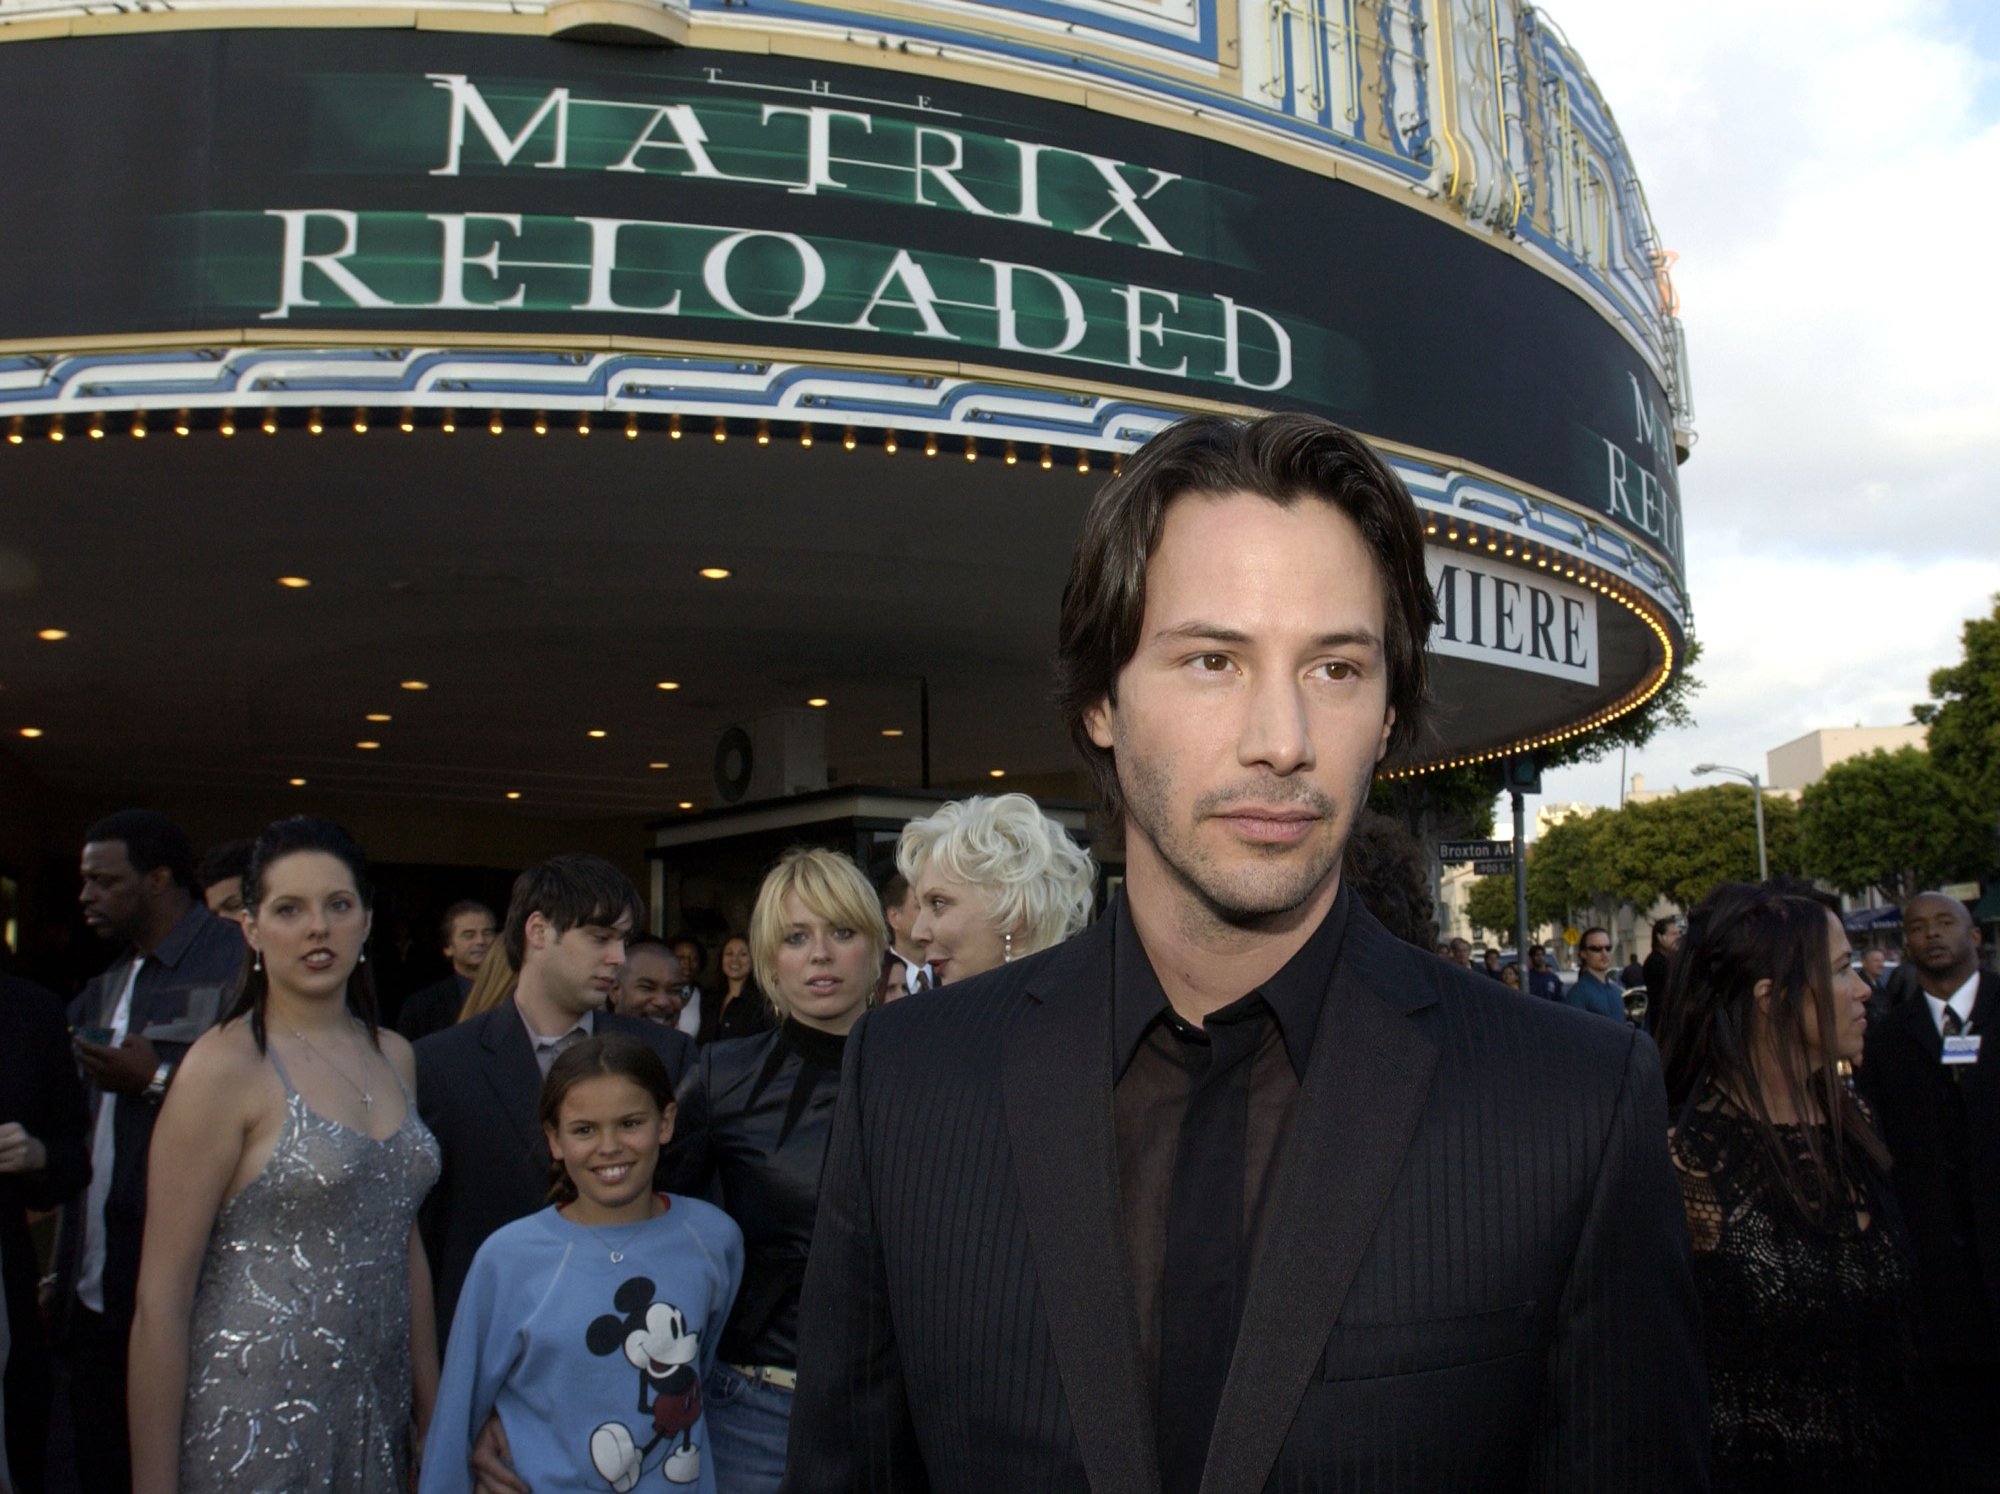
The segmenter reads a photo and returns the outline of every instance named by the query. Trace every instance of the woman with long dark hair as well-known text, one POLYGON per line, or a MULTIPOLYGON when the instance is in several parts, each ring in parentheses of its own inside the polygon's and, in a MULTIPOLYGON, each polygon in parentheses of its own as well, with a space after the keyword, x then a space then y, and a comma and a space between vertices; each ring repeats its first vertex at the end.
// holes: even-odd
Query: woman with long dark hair
POLYGON ((777 1019, 772 1003, 759 987, 754 974, 750 940, 744 933, 731 934, 723 943, 718 960, 724 981, 718 990, 704 993, 697 1040, 704 1045, 712 1041, 751 1036, 771 1030, 777 1019))
POLYGON ((339 1488, 385 1494, 408 1487, 412 1438, 427 1422, 439 1375, 428 1270, 415 1227, 417 1207, 439 1173, 438 1147, 415 1113, 413 1053, 402 1037, 378 1027, 373 983, 364 959, 373 894, 361 852, 340 827, 304 815, 272 824, 257 841, 243 889, 252 960, 230 1013, 191 1048, 168 1093, 155 1131, 129 1381, 135 1491, 339 1488))
POLYGON ((1914 1338, 1914 1262, 1887 1181, 1889 1159, 1867 1113, 1838 1071, 1861 1053, 1867 993, 1839 918, 1816 900, 1780 888, 1728 884, 1695 908, 1670 977, 1661 1019, 1667 1086, 1678 1107, 1671 1139, 1694 1248, 1710 1378, 1714 1489, 1768 1493, 1890 1489, 1925 1467, 1914 1338))

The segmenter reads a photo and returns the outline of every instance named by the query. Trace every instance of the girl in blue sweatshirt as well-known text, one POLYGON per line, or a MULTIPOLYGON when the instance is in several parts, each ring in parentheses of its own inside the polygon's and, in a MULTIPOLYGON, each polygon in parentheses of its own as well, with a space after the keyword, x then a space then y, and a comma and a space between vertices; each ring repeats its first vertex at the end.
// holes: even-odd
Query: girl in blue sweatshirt
POLYGON ((652 1193, 655 1163, 674 1126, 672 1088, 663 1063, 649 1047, 629 1036, 609 1035, 581 1042, 554 1060, 542 1090, 539 1114, 552 1159, 551 1207, 500 1229, 480 1247, 459 1300, 422 1464, 421 1494, 470 1492, 469 1451, 490 1416, 497 1414, 516 1473, 537 1494, 620 1494, 640 1488, 716 1494, 700 1392, 740 1281, 744 1249, 739 1229, 724 1213, 700 1199, 652 1193))

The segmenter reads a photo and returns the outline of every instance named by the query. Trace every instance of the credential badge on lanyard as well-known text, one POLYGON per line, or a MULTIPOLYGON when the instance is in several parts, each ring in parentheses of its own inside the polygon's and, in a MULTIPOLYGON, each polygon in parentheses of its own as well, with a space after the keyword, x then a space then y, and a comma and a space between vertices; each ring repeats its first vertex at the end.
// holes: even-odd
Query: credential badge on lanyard
POLYGON ((1977 1063, 1982 1036, 1975 1034, 1944 1037, 1941 1060, 1944 1065, 1964 1065, 1977 1063))

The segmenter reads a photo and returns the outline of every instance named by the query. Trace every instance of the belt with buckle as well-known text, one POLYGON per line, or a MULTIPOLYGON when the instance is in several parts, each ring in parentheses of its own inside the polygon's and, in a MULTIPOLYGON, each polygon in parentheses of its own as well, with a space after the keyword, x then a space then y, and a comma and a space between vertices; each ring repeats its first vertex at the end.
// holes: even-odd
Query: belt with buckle
POLYGON ((798 1381, 797 1370, 773 1366, 748 1366, 729 1363, 725 1366, 754 1384, 764 1384, 789 1392, 796 1392, 798 1381))

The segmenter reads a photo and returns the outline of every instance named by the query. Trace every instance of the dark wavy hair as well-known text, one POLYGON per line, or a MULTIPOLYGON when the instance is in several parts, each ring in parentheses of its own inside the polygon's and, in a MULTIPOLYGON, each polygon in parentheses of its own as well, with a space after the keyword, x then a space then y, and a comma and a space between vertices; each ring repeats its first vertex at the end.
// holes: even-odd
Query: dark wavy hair
MULTIPOLYGON (((672 1083, 662 1059, 649 1045, 626 1034, 611 1033, 581 1041, 554 1059, 541 1090, 538 1108, 539 1123, 547 1135, 559 1131, 562 1101, 577 1084, 596 1077, 611 1075, 627 1078, 649 1094, 663 1114, 675 1102, 672 1083)), ((550 1156, 547 1202, 560 1206, 574 1202, 578 1193, 561 1159, 550 1156)))
POLYGON ((1886 1173, 1890 1157, 1828 1056, 1810 1053, 1802 1017, 1809 1005, 1825 1042, 1837 1027, 1827 928, 1828 909, 1815 899, 1769 884, 1722 884, 1689 914, 1687 933, 1671 967, 1659 1028, 1667 1088, 1685 1126, 1701 1104, 1718 1096, 1742 1110, 1757 1136, 1768 1172, 1797 1214, 1809 1224, 1823 1224, 1845 1199, 1857 1159, 1886 1173), (1781 1140, 1772 1117, 1772 1100, 1754 1059, 1767 1041, 1777 1060, 1777 1083, 1792 1115, 1824 1114, 1826 1127, 1802 1126, 1804 1160, 1781 1140), (1766 978, 1771 982, 1767 1003, 1759 1005, 1754 988, 1766 978))
MULTIPOLYGON (((363 853, 345 829, 328 820, 300 814, 271 824, 254 842, 243 884, 244 910, 253 919, 264 899, 266 878, 271 867, 291 855, 310 852, 329 854, 344 864, 354 879, 356 893, 366 911, 374 908, 374 889, 363 853)), ((268 977, 258 961, 246 959, 241 971, 237 993, 224 1021, 246 1016, 260 1053, 267 1047, 265 1012, 269 991, 268 977)), ((377 995, 372 970, 364 959, 351 971, 346 988, 346 1003, 351 1013, 365 1025, 370 1041, 379 1047, 377 995)))
POLYGON ((644 927, 644 911, 638 893, 624 873, 607 860, 591 854, 572 853, 555 856, 520 873, 514 884, 501 936, 511 965, 518 971, 524 968, 527 920, 540 912, 559 937, 578 926, 614 927, 622 917, 634 932, 644 927))
POLYGON ((1365 441, 1328 420, 1299 413, 1280 413, 1253 420, 1202 415, 1179 422, 1148 441, 1098 493, 1086 513, 1062 599, 1055 670, 1060 713, 1109 810, 1123 805, 1112 753, 1090 739, 1087 715, 1101 700, 1116 703, 1117 675, 1138 649, 1146 602, 1146 572, 1160 542, 1168 509, 1183 497, 1250 492, 1288 509, 1309 498, 1335 507, 1356 525, 1379 570, 1384 596, 1388 702, 1395 712, 1388 749, 1393 760, 1423 737, 1429 690, 1427 639, 1440 614, 1426 571, 1423 524, 1404 484, 1365 441))

